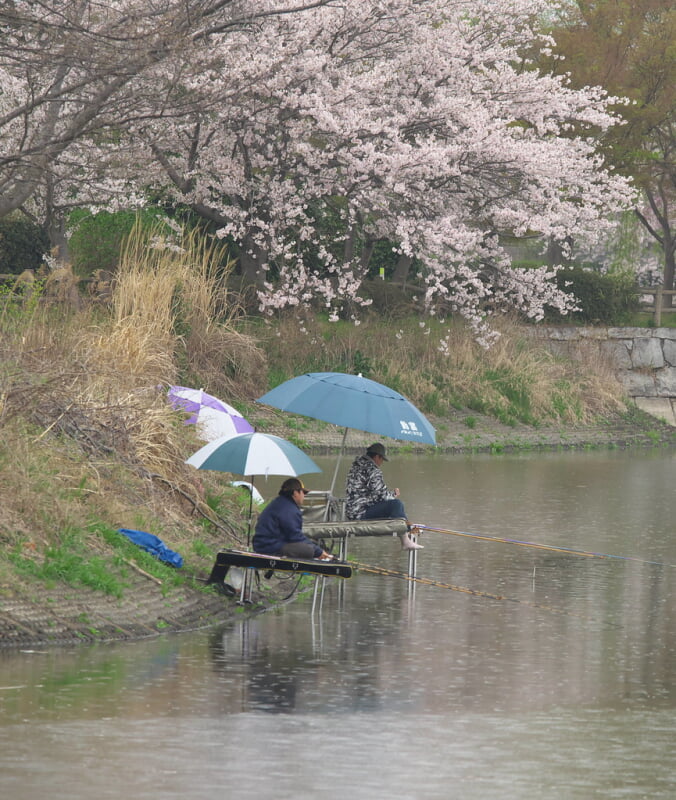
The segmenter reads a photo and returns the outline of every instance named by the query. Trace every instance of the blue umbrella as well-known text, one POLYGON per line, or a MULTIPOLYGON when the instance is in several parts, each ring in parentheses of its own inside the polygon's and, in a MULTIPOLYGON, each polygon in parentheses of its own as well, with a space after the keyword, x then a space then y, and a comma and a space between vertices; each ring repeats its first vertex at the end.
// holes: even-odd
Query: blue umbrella
MULTIPOLYGON (((352 428, 409 442, 436 444, 435 430, 429 421, 412 403, 399 393, 377 382, 358 375, 332 372, 306 373, 290 379, 258 398, 259 402, 293 413, 329 422, 345 428, 340 455, 342 456, 348 428, 352 428)), ((330 490, 333 493, 340 460, 339 455, 330 490)))
POLYGON ((435 444, 436 440, 434 428, 422 413, 401 394, 375 381, 356 375, 332 372, 307 373, 290 379, 258 398, 258 402, 290 412, 322 420, 347 428, 352 428, 409 442, 435 444))

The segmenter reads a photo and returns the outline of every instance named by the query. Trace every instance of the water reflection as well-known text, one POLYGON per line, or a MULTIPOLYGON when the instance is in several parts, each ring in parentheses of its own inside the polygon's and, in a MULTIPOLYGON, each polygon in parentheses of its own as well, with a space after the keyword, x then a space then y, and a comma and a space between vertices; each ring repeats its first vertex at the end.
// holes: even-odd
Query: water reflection
POLYGON ((226 678, 231 674, 234 665, 241 666, 245 677, 241 688, 242 700, 241 710, 255 709, 273 713, 287 712, 295 710, 299 681, 310 682, 310 675, 301 675, 306 659, 305 650, 294 647, 296 643, 284 637, 281 648, 275 636, 271 639, 260 636, 256 624, 245 621, 223 631, 217 630, 209 637, 209 651, 216 670, 220 670, 226 678))
MULTIPOLYGON (((539 555, 526 583, 518 568, 506 569, 502 587, 509 587, 509 594, 486 596, 462 593, 460 585, 420 586, 413 598, 403 583, 374 576, 357 578, 339 609, 336 592, 326 600, 326 612, 316 619, 301 605, 284 611, 283 619, 260 617, 211 633, 210 651, 215 670, 227 677, 236 669, 244 676, 239 699, 241 711, 300 713, 399 711, 425 713, 541 711, 553 706, 648 704, 674 706, 674 608, 672 580, 663 568, 556 558, 539 555)), ((491 572, 473 567, 466 570, 467 584, 476 586, 491 572)))

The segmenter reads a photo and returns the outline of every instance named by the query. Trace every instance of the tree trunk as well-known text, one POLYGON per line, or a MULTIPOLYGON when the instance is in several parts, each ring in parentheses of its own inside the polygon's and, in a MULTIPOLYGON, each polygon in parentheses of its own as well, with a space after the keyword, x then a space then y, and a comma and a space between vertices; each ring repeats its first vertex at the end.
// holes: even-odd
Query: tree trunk
POLYGON ((375 246, 375 241, 369 238, 365 243, 360 256, 360 266, 362 275, 366 275, 375 246))
POLYGON ((66 224, 64 215, 54 209, 50 208, 47 213, 46 222, 46 228, 49 239, 51 255, 59 262, 63 264, 69 263, 70 257, 68 240, 66 234, 66 224))
MULTIPOLYGON (((546 254, 546 261, 548 266, 557 266, 561 265, 566 266, 570 266, 570 256, 565 254, 562 243, 554 239, 550 238, 548 242, 546 254)), ((572 245, 572 241, 571 237, 566 237, 565 243, 569 246, 572 245)))
POLYGON ((350 264, 354 257, 356 237, 356 231, 354 226, 351 226, 348 231, 345 239, 343 253, 343 257, 344 263, 350 264))
MULTIPOLYGON (((664 265, 663 286, 665 290, 674 290, 675 262, 676 237, 668 236, 665 229, 664 248, 664 265)), ((673 295, 664 295, 664 306, 670 308, 675 305, 673 295)))
POLYGON ((51 256, 63 265, 69 263, 69 247, 66 235, 66 218, 64 210, 58 207, 54 201, 54 185, 52 176, 48 173, 45 180, 45 228, 49 239, 51 256))
MULTIPOLYGON (((657 226, 638 209, 634 208, 634 213, 649 233, 659 243, 664 255, 663 288, 667 290, 673 290, 674 284, 676 238, 672 230, 669 217, 669 203, 667 193, 662 191, 655 193, 648 188, 644 188, 645 195, 654 215, 657 226)), ((663 306, 672 307, 674 298, 670 295, 665 295, 663 306)))
POLYGON ((406 283, 413 260, 411 256, 401 254, 398 259, 392 278, 392 282, 402 286, 406 283))
POLYGON ((260 287, 263 285, 266 275, 266 271, 263 266, 267 260, 267 253, 247 236, 242 243, 239 260, 243 286, 252 285, 260 287))

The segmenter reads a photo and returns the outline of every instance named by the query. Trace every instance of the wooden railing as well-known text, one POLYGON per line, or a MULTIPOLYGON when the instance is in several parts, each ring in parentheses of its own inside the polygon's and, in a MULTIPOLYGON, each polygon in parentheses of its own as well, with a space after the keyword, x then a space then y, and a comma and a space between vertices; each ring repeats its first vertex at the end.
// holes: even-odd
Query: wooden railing
POLYGON ((652 303, 646 303, 646 307, 653 310, 654 319, 654 323, 657 328, 661 325, 661 318, 663 313, 671 313, 676 312, 676 306, 672 304, 671 300, 668 306, 663 305, 666 298, 673 298, 676 294, 676 290, 668 290, 661 287, 647 288, 641 287, 639 291, 640 295, 649 295, 653 297, 652 303))

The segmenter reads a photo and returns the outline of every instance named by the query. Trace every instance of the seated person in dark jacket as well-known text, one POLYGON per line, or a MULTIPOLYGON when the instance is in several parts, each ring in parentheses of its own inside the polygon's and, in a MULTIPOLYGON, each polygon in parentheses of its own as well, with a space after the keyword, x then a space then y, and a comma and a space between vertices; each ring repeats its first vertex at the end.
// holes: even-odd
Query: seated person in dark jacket
POLYGON ((255 552, 270 555, 307 559, 320 558, 330 559, 334 558, 302 533, 303 522, 301 508, 308 491, 298 478, 288 478, 282 485, 277 497, 269 503, 261 513, 257 522, 253 539, 253 548, 255 552))

